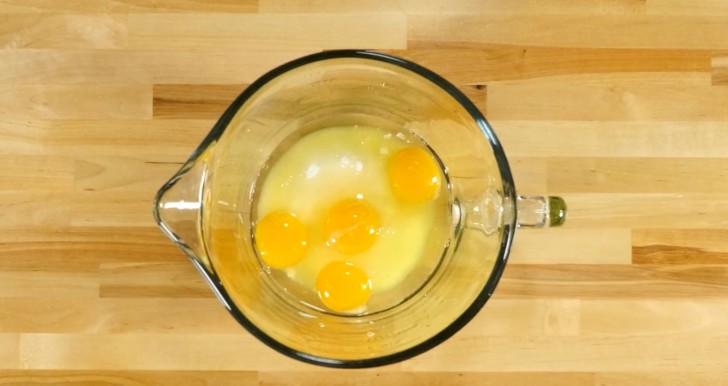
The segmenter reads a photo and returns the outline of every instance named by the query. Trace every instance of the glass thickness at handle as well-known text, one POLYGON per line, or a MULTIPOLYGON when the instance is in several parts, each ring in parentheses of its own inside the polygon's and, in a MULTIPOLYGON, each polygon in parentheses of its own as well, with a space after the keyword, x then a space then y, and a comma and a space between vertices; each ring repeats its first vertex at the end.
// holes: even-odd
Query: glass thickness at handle
POLYGON ((563 198, 556 196, 522 196, 518 195, 516 200, 517 216, 517 227, 528 228, 559 227, 565 222, 567 211, 567 207, 563 198))

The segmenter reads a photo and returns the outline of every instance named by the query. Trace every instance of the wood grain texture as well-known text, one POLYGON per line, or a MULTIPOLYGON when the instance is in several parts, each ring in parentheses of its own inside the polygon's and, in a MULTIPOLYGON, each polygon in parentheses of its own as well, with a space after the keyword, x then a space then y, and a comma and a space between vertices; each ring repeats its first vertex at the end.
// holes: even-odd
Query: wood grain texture
POLYGON ((499 137, 512 157, 601 157, 618 158, 627 157, 684 158, 721 158, 728 154, 728 123, 719 120, 707 121, 658 121, 637 119, 625 121, 559 120, 550 120, 548 126, 541 121, 509 120, 489 119, 494 126, 500 128, 499 137), (556 138, 560 140, 544 141, 543 138, 556 138))
POLYGON ((569 0, 522 0, 516 6, 507 0, 490 0, 486 1, 470 0, 462 0, 446 3, 430 0, 421 1, 411 0, 395 0, 391 1, 379 0, 369 2, 365 5, 359 2, 351 0, 340 1, 330 0, 319 0, 303 2, 297 2, 293 0, 259 0, 259 12, 327 13, 378 12, 399 12, 409 14, 470 14, 486 15, 497 14, 532 15, 550 14, 567 15, 610 15, 641 14, 645 13, 645 2, 640 0, 589 0, 585 1, 569 0))
POLYGON ((534 379, 538 379, 540 385, 553 386, 592 385, 594 381, 594 374, 584 373, 565 373, 531 372, 515 373, 493 372, 452 372, 444 371, 421 373, 414 372, 394 373, 390 372, 360 371, 354 372, 336 371, 315 373, 286 371, 288 372, 263 373, 260 377, 260 385, 291 386, 295 385, 306 386, 322 386, 326 385, 347 386, 389 385, 400 384, 414 384, 426 386, 447 385, 463 386, 476 384, 486 386, 504 385, 511 386, 523 386, 532 384, 534 379))
POLYGON ((113 371, 109 370, 83 371, 62 371, 54 370, 42 371, 18 370, 6 372, 0 383, 4 386, 53 385, 98 386, 136 386, 143 385, 176 386, 181 384, 193 386, 249 386, 258 385, 258 374, 253 371, 232 371, 226 372, 204 371, 113 371))
POLYGON ((630 121, 639 120, 662 121, 728 119, 728 111, 724 108, 728 100, 728 88, 712 87, 709 74, 692 73, 687 75, 671 74, 643 75, 624 75, 572 77, 552 77, 547 80, 540 79, 532 82, 506 83, 496 83, 488 86, 488 94, 492 101, 488 105, 488 114, 495 119, 522 120, 535 120, 630 121), (584 104, 574 105, 573 100, 581 100, 584 104))
POLYGON ((77 155, 84 157, 123 157, 129 159, 140 159, 148 165, 181 164, 198 145, 214 124, 216 120, 173 120, 125 119, 121 120, 105 119, 84 120, 74 119, 53 120, 9 117, 3 124, 3 130, 0 135, 4 144, 8 144, 6 154, 29 155, 42 155, 52 157, 66 157, 72 159, 77 155), (166 146, 161 147, 153 143, 163 132, 166 136, 166 146), (118 136, 123 131, 124 137, 118 136))
POLYGON ((723 52, 721 53, 717 53, 713 55, 711 63, 712 67, 712 85, 728 85, 728 52, 723 52))
POLYGON ((563 194, 572 204, 570 214, 571 226, 575 226, 600 228, 606 226, 620 227, 677 229, 692 228, 721 229, 728 227, 728 198, 721 194, 709 193, 660 193, 656 194, 600 193, 585 193, 583 194, 563 194))
POLYGON ((728 264, 728 230, 722 229, 634 229, 632 235, 633 244, 632 256, 633 264, 728 264))
POLYGON ((244 91, 247 85, 157 85, 154 89, 153 93, 154 119, 217 119, 237 96, 244 91))
POLYGON ((362 386, 395 385, 711 386, 726 384, 728 347, 728 4, 722 0, 428 0, 362 1, 344 0, 100 0, 96 1, 0 0, 0 215, 0 385, 171 385, 362 386), (559 194, 566 199, 571 213, 563 229, 519 230, 502 280, 486 307, 452 339, 415 358, 379 369, 333 370, 303 364, 276 353, 243 329, 222 307, 186 257, 158 229, 151 214, 151 200, 158 188, 187 160, 233 98, 264 73, 292 59, 315 52, 341 48, 370 48, 401 56, 435 70, 464 92, 486 115, 506 150, 520 195, 559 194))
POLYGON ((684 0, 649 0, 647 6, 647 12, 651 14, 680 15, 720 16, 724 16, 728 15, 728 4, 719 0, 706 0, 695 2, 684 0))
POLYGON ((8 334, 0 334, 0 344, 3 349, 0 352, 0 370, 11 370, 19 367, 19 335, 14 333, 8 334))
POLYGON ((628 264, 632 261, 631 236, 629 229, 625 228, 619 229, 602 228, 598 229, 584 229, 573 228, 569 229, 524 230, 518 234, 519 240, 514 246, 511 253, 512 264, 628 264), (563 248, 566 244, 570 248, 563 248))
POLYGON ((728 41, 725 37, 728 30, 724 17, 708 16, 636 15, 543 15, 524 13, 526 14, 484 15, 473 14, 463 15, 412 15, 408 17, 408 38, 417 41, 450 41, 468 43, 549 46, 564 47, 664 49, 728 49, 728 41))
POLYGON ((48 12, 57 13, 145 13, 215 12, 236 13, 245 13, 256 12, 258 8, 258 0, 158 0, 151 2, 140 0, 103 0, 90 2, 82 0, 71 0, 62 2, 43 0, 4 0, 0 5, 0 13, 18 14, 33 13, 44 13, 48 12))
POLYGON ((151 117, 151 106, 150 102, 152 91, 148 85, 97 85, 8 85, 0 86, 0 114, 8 116, 56 119, 147 119, 151 117), (68 99, 68 95, 76 96, 68 99))
POLYGON ((179 262, 179 254, 168 248, 168 239, 152 226, 139 228, 125 227, 104 228, 100 227, 17 228, 3 227, 0 233, 0 265, 4 270, 21 271, 37 271, 41 265, 44 270, 59 271, 69 271, 97 269, 101 263, 138 263, 179 262))
POLYGON ((88 49, 110 49, 121 48, 127 45, 127 27, 126 20, 122 15, 100 14, 93 15, 83 14, 44 14, 0 14, 0 47, 4 49, 33 48, 58 48, 67 49, 71 48, 88 49))
POLYGON ((725 335, 697 337, 673 336, 668 339, 652 336, 637 336, 623 335, 616 337, 559 337, 539 338, 483 337, 462 339, 457 337, 448 341, 438 350, 427 356, 421 356, 403 364, 404 371, 489 371, 601 371, 605 372, 622 371, 643 371, 645 367, 657 372, 666 372, 675 371, 677 365, 683 371, 724 371, 725 362, 722 353, 728 340, 725 335), (706 356, 693 356, 695 352, 703 352, 706 356), (675 357, 681 358, 677 364, 675 357), (510 355, 502 355, 504 351, 510 355))
POLYGON ((218 49, 203 49, 195 51, 94 49, 39 49, 5 50, 0 51, 0 84, 52 84, 56 85, 77 84, 154 84, 155 86, 169 84, 216 84, 227 85, 251 82, 273 67, 282 63, 314 51, 301 49, 283 50, 274 50, 266 49, 235 51, 223 47, 218 49))
POLYGON ((587 193, 618 193, 708 193, 716 191, 728 191, 728 158, 702 158, 696 159, 674 158, 572 158, 554 158, 542 160, 547 166, 547 189, 555 191, 565 191, 587 193), (698 169, 702 173, 694 173, 698 169))
POLYGON ((490 82, 498 80, 512 80, 535 79, 558 75, 599 74, 686 72, 707 71, 711 66, 711 50, 685 50, 655 49, 649 50, 627 49, 607 49, 519 46, 495 44, 443 43, 434 44, 428 41, 421 44, 414 40, 406 50, 391 50, 390 52, 413 60, 439 73, 451 81, 464 84, 490 82))
POLYGON ((724 298, 728 293, 728 284, 724 279, 728 269, 725 265, 684 265, 674 266, 652 265, 615 265, 573 264, 566 267, 558 265, 537 264, 521 265, 514 264, 508 268, 508 275, 502 279, 499 290, 500 295, 509 298, 530 298, 623 299, 676 298, 724 298))
POLYGON ((385 48, 405 48, 407 38, 406 17, 394 14, 380 14, 373 18, 363 18, 355 14, 338 15, 304 14, 257 15, 243 14, 238 15, 214 13, 203 16, 192 14, 129 14, 128 19, 128 47, 135 49, 176 49, 183 50, 212 48, 231 50, 264 49, 310 49, 315 50, 356 47, 385 48), (331 33, 332 28, 339 33, 331 33), (212 23, 216 28, 209 28, 212 23), (371 34, 374 29, 377 33, 371 34))

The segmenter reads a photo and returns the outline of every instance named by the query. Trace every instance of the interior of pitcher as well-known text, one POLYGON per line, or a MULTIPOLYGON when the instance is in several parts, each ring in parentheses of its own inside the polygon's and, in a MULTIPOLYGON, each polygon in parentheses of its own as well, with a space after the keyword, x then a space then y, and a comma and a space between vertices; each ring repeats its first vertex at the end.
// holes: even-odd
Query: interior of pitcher
MULTIPOLYGON (((222 130, 209 157, 203 191, 202 234, 215 279, 233 315, 256 336, 280 352, 305 361, 336 367, 362 367, 386 364, 407 358, 429 349, 454 333, 476 314, 493 291, 502 272, 510 245, 514 223, 501 207, 492 208, 514 198, 513 182, 503 151, 481 114, 457 89, 438 76, 414 64, 390 56, 364 51, 332 51, 307 57, 277 68, 249 87, 217 125, 222 130), (275 160, 295 144, 331 128, 365 127, 396 135, 400 133, 429 149, 443 171, 443 198, 436 208, 438 215, 426 218, 427 245, 418 245, 432 252, 412 267, 392 289, 373 295, 367 306, 354 312, 339 312, 329 309, 302 291, 293 291, 283 272, 268 267, 255 247, 254 230, 259 214, 261 188, 275 160), (487 229, 482 224, 489 221, 498 225, 487 229)), ((322 186, 321 197, 328 191, 322 186)))

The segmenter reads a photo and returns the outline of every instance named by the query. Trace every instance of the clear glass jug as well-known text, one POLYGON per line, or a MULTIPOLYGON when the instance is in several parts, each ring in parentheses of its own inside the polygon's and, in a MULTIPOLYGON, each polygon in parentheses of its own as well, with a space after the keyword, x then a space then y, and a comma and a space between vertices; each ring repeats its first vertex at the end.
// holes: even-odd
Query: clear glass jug
POLYGON ((504 150, 483 115, 458 89, 438 75, 410 61, 371 51, 346 50, 317 53, 285 64, 260 77, 235 100, 187 162, 158 192, 154 206, 155 219, 164 232, 188 255, 227 310, 252 334, 282 354, 310 363, 333 367, 356 368, 389 364, 417 355, 447 339, 474 317, 494 291, 504 269, 516 227, 561 226, 567 210, 561 197, 518 197, 504 150), (405 130, 422 139, 438 157, 447 172, 449 192, 447 221, 431 225, 450 233, 448 242, 437 265, 415 293, 388 309, 353 315, 330 313, 296 301, 275 283, 256 252, 253 241, 255 193, 260 176, 278 147, 324 127, 359 125, 405 130))

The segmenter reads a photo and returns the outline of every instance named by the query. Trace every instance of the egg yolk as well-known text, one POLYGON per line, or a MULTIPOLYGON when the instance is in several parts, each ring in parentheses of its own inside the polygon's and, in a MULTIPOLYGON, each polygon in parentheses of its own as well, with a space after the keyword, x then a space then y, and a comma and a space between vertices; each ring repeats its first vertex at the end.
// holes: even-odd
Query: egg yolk
POLYGON ((286 212, 273 212, 263 217, 255 226, 255 244, 261 258, 268 265, 273 268, 279 269, 288 267, 293 265, 300 261, 306 254, 308 250, 308 245, 306 227, 294 214, 286 212))
POLYGON ((365 272, 352 264, 339 261, 335 261, 325 266, 318 274, 316 278, 316 289, 319 297, 325 306, 332 310, 341 312, 353 310, 366 304, 371 294, 371 283, 365 272))
POLYGON ((362 253, 368 250, 374 244, 378 237, 380 226, 379 215, 367 202, 362 199, 347 199, 337 203, 330 209, 325 218, 324 228, 326 240, 326 245, 343 254, 350 255, 354 255, 362 253))
POLYGON ((424 149, 417 147, 408 147, 398 151, 391 156, 388 163, 388 176, 389 182, 396 197, 404 201, 414 203, 422 203, 436 198, 441 182, 441 175, 439 166, 430 154, 424 149))

